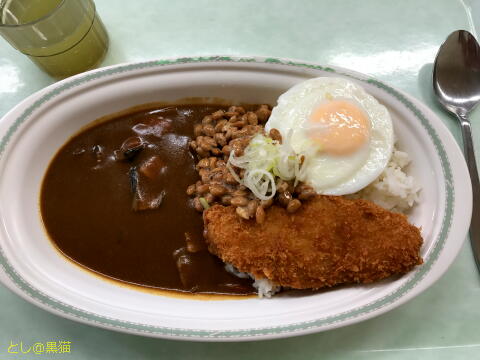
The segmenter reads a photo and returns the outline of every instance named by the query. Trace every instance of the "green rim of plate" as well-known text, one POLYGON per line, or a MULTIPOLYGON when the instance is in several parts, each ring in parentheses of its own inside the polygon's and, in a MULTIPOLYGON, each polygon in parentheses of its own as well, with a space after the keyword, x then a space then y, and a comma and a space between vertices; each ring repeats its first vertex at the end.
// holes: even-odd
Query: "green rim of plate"
POLYGON ((317 329, 337 323, 353 320, 390 305, 407 294, 427 275, 438 258, 444 245, 451 227, 453 216, 454 193, 452 173, 447 154, 442 143, 435 130, 419 109, 403 95, 391 87, 375 79, 365 78, 328 67, 318 65, 273 58, 214 56, 208 57, 186 57, 168 60, 160 60, 115 66, 76 77, 49 91, 38 99, 21 114, 7 130, 0 143, 0 161, 3 157, 6 148, 13 135, 32 113, 45 103, 65 91, 94 80, 115 74, 144 69, 174 65, 210 62, 246 63, 272 64, 325 71, 337 74, 376 86, 394 97, 410 110, 427 131, 440 159, 445 181, 445 191, 446 205, 439 236, 424 264, 415 271, 404 284, 391 293, 369 304, 338 314, 314 320, 282 326, 245 329, 239 330, 199 330, 154 326, 120 320, 103 316, 76 308, 55 299, 41 292, 20 276, 8 261, 0 245, 0 264, 11 281, 27 296, 42 304, 49 309, 91 324, 125 331, 164 337, 202 338, 209 339, 250 338, 294 333, 317 329))

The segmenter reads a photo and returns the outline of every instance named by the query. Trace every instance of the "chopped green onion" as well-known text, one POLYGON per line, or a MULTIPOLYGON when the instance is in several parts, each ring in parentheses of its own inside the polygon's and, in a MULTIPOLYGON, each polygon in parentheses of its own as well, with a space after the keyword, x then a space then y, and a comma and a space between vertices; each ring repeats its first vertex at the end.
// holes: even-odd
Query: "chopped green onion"
POLYGON ((201 204, 204 208, 205 210, 210 208, 210 206, 208 202, 204 197, 200 197, 199 200, 201 204))
POLYGON ((293 132, 290 132, 282 144, 270 138, 260 134, 255 135, 250 141, 249 145, 245 148, 243 156, 236 157, 232 150, 226 165, 228 169, 236 181, 250 189, 255 196, 262 200, 266 200, 270 199, 275 195, 276 189, 276 182, 275 177, 287 181, 295 179, 295 187, 298 181, 304 181, 305 175, 306 164, 308 156, 303 153, 299 154, 294 151, 290 144, 290 139, 293 132), (242 180, 232 166, 246 170, 242 180))

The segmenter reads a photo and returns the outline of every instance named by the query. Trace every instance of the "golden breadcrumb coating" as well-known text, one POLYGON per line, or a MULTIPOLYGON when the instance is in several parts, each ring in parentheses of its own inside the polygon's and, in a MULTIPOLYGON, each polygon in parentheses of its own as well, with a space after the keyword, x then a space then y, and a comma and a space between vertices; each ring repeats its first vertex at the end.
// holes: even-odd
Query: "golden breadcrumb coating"
POLYGON ((242 272, 248 272, 259 278, 267 278, 277 285, 300 289, 328 287, 346 283, 369 283, 397 274, 404 274, 423 262, 419 254, 423 239, 418 228, 408 223, 406 216, 388 211, 366 200, 351 200, 338 196, 325 196, 319 195, 305 203, 297 213, 289 214, 283 207, 273 206, 267 210, 264 224, 258 224, 253 220, 245 220, 236 215, 234 207, 216 205, 204 212, 205 236, 210 251, 242 272))

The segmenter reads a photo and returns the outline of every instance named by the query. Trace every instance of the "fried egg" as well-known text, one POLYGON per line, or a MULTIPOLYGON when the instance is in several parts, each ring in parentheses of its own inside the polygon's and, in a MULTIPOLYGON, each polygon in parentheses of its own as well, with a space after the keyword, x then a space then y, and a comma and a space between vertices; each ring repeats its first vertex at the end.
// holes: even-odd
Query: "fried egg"
POLYGON ((327 77, 320 77, 305 81, 294 86, 280 96, 265 127, 267 131, 274 128, 280 131, 284 141, 288 141, 295 152, 299 154, 305 154, 304 173, 303 181, 309 184, 320 194, 343 195, 357 192, 375 180, 387 165, 392 153, 394 138, 392 122, 388 110, 360 86, 343 78, 327 77))

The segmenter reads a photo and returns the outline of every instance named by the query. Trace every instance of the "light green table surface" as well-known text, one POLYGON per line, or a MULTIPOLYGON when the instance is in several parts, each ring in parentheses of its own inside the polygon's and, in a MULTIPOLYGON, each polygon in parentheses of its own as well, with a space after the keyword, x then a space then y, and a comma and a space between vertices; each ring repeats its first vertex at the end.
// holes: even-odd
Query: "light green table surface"
MULTIPOLYGON (((477 2, 456 0, 362 0, 316 1, 206 0, 172 1, 138 0, 134 1, 96 0, 98 10, 110 34, 111 46, 104 65, 166 57, 217 54, 286 57, 345 67, 371 75, 409 93, 424 102, 438 113, 460 142, 459 132, 455 122, 442 112, 432 97, 430 76, 434 57, 439 46, 451 31, 463 28, 475 33, 474 24, 480 20, 476 13, 477 2)), ((203 343, 168 341, 121 334, 84 325, 52 315, 26 302, 0 285, 0 359, 198 359, 480 359, 480 280, 473 261, 469 243, 465 243, 461 253, 442 279, 414 300, 382 316, 352 326, 318 334, 278 340, 243 343, 203 343), (6 352, 10 341, 32 344, 38 342, 56 341, 61 339, 72 341, 71 353, 62 355, 13 355, 6 352)), ((0 116, 27 96, 53 82, 24 56, 16 52, 4 41, 0 39, 0 116)), ((474 127, 476 146, 480 148, 480 122, 474 127)), ((472 119, 480 121, 480 111, 472 119)))

